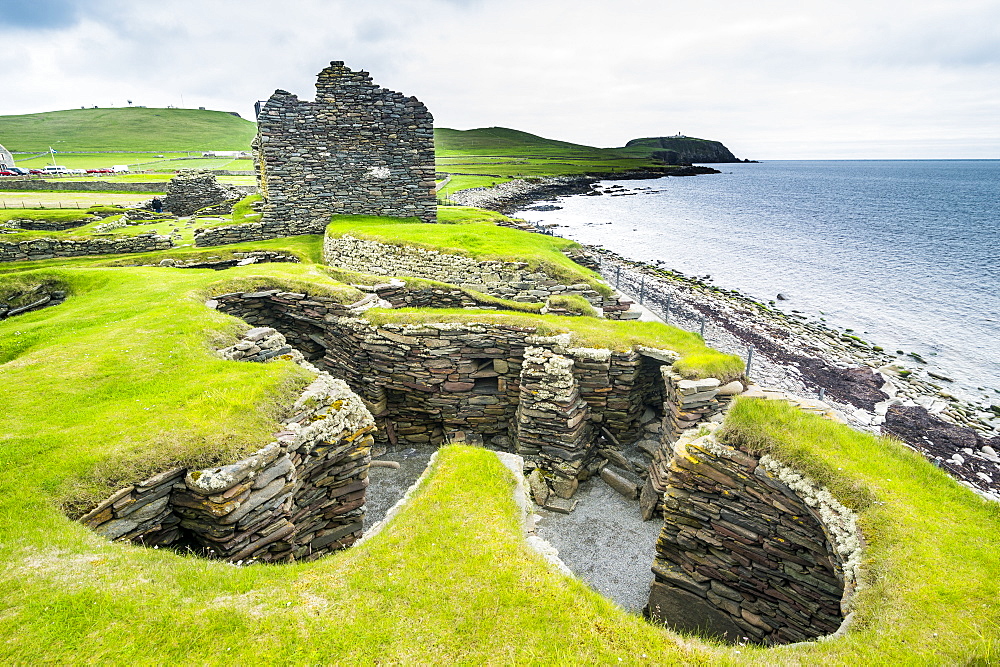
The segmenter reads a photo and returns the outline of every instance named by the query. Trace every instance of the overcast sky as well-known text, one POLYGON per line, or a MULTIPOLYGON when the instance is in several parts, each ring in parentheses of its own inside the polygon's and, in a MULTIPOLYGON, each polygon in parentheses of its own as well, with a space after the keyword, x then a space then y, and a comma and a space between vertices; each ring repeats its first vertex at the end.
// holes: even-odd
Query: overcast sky
POLYGON ((333 59, 370 72, 378 84, 421 99, 435 116, 436 126, 463 129, 501 125, 563 140, 599 146, 621 146, 631 138, 679 133, 722 141, 740 157, 765 159, 888 158, 1000 158, 1000 0, 839 0, 674 2, 669 0, 209 0, 0 0, 0 115, 92 106, 184 106, 236 111, 252 120, 254 102, 281 88, 312 100, 316 74, 333 59))

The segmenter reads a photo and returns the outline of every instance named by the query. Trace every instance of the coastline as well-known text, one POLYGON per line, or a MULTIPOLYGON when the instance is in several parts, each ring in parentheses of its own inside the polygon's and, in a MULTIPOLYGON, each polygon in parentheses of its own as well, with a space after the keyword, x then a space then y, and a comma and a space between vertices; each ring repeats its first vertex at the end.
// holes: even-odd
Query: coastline
POLYGON ((592 193, 594 184, 604 180, 641 180, 702 175, 720 173, 716 168, 698 166, 688 166, 666 169, 662 171, 640 170, 598 173, 582 175, 510 180, 488 188, 474 188, 456 191, 450 195, 449 199, 457 204, 492 210, 508 215, 532 203, 564 196, 592 193))
MULTIPOLYGON (((746 358, 752 346, 751 378, 760 384, 822 399, 846 414, 855 428, 893 436, 983 496, 1000 501, 1000 429, 977 417, 975 408, 952 397, 932 381, 902 367, 897 357, 865 346, 847 334, 767 306, 734 290, 725 290, 695 278, 618 255, 598 246, 585 246, 585 256, 575 260, 597 270, 613 286, 673 324, 691 330, 699 330, 704 320, 706 341, 714 347, 746 358)), ((592 184, 609 177, 554 177, 531 182, 510 181, 494 188, 477 188, 454 193, 451 198, 458 203, 510 214, 540 201, 590 192, 592 184)), ((526 223, 520 227, 534 232, 555 233, 526 223)), ((637 179, 635 173, 619 177, 637 179)), ((659 173, 640 178, 660 178, 659 173)))

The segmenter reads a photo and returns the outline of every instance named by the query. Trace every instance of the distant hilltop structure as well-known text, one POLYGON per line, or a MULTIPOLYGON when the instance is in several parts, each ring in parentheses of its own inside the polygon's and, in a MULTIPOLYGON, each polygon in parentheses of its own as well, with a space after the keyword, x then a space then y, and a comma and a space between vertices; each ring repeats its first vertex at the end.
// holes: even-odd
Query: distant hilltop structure
POLYGON ((8 169, 15 166, 14 159, 11 153, 2 145, 0 145, 0 169, 8 169))
POLYGON ((668 165, 689 165, 695 163, 733 163, 742 161, 720 142, 685 136, 679 133, 673 136, 641 138, 628 141, 625 148, 632 149, 628 152, 638 155, 643 155, 668 165))
POLYGON ((436 222, 435 171, 433 118, 421 101, 375 85, 367 72, 350 70, 340 61, 334 61, 318 75, 315 102, 303 101, 285 90, 277 90, 261 108, 258 117, 258 134, 252 145, 263 202, 261 222, 278 221, 299 226, 315 227, 320 234, 333 214, 352 214, 419 218, 426 222, 436 222))

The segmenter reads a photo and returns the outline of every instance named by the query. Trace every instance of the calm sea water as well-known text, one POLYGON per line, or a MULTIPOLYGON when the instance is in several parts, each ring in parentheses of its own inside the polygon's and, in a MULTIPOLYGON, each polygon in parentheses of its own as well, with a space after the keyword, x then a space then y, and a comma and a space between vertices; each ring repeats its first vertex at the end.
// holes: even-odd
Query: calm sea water
POLYGON ((928 359, 931 368, 956 380, 960 394, 983 396, 982 386, 996 403, 1000 398, 992 389, 1000 388, 1000 160, 933 161, 777 161, 758 164, 716 165, 724 174, 654 180, 605 182, 631 188, 651 188, 655 194, 564 198, 558 212, 521 211, 526 219, 563 225, 556 233, 585 243, 602 245, 625 256, 644 261, 662 260, 666 266, 690 275, 711 275, 715 284, 770 301, 780 292, 790 298, 778 304, 848 329, 888 350, 915 351, 928 359))

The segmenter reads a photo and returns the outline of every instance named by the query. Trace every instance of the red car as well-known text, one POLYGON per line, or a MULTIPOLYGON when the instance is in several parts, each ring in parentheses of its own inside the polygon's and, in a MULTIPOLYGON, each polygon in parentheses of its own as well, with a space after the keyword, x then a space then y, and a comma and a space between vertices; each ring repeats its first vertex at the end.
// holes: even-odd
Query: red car
POLYGON ((14 172, 5 170, 1 170, 3 171, 0 171, 0 176, 15 176, 19 175, 14 172))

